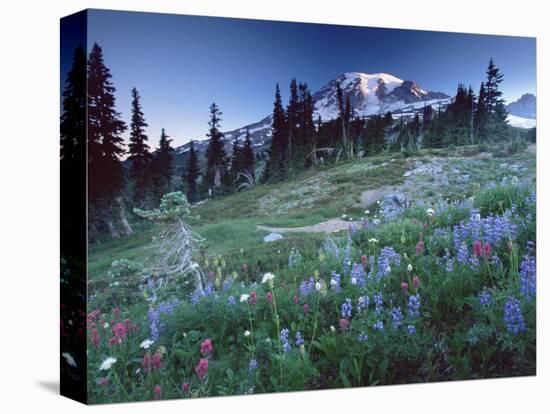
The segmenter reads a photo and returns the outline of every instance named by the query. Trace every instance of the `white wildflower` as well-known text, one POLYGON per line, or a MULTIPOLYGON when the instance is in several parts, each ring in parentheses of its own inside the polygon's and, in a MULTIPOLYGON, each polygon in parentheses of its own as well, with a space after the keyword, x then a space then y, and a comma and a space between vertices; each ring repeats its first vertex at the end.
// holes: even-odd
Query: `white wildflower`
POLYGON ((475 221, 479 221, 481 220, 481 216, 478 212, 476 215, 475 213, 474 220, 475 221))
POLYGON ((391 272, 391 267, 389 266, 386 267, 386 272, 389 273, 391 272))
POLYGON ((145 349, 147 349, 155 342, 150 339, 146 339, 140 343, 140 348, 145 349))
POLYGON ((331 332, 335 332, 336 330, 336 329, 332 324, 330 327, 331 332))
POLYGON ((103 326, 105 328, 103 329, 108 329, 109 327, 109 323, 107 322, 105 322, 103 326))
POLYGON ((369 215, 370 213, 370 211, 369 210, 365 210, 364 214, 365 212, 365 215, 369 215))
POLYGON ((245 330, 244 335, 245 337, 249 337, 251 334, 252 333, 248 330, 245 330))
POLYGON ((348 216, 345 214, 344 213, 341 217, 343 218, 341 219, 344 219, 348 216))
POLYGON ((426 214, 430 217, 432 217, 435 213, 434 209, 430 208, 429 207, 426 211, 426 214))
POLYGON ((249 295, 247 294, 242 294, 240 297, 240 301, 241 303, 244 302, 248 301, 249 297, 249 295))
POLYGON ((411 272, 413 270, 413 266, 410 264, 408 264, 407 269, 408 272, 411 272))
POLYGON ((374 238, 371 238, 367 241, 370 243, 371 243, 375 244, 379 242, 378 240, 374 238))
POLYGON ((354 277, 351 278, 351 283, 352 285, 356 285, 357 283, 357 279, 354 277))
POLYGON ((61 354, 66 360, 67 364, 74 367, 78 367, 77 366, 76 362, 70 353, 66 352, 65 352, 61 354))
POLYGON ((117 359, 113 357, 108 357, 102 362, 99 369, 102 370, 109 370, 113 364, 117 362, 117 359))
POLYGON ((276 276, 272 273, 269 272, 264 274, 262 279, 262 283, 266 283, 274 279, 275 277, 276 276))
POLYGON ((320 291, 322 286, 321 287, 321 283, 320 282, 316 282, 315 285, 315 290, 320 291))

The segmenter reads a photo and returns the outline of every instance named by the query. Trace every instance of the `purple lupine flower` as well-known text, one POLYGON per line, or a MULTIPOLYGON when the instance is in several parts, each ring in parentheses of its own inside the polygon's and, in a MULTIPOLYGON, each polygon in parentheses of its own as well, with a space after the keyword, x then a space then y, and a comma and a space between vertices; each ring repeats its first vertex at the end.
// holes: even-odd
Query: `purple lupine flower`
POLYGON ((409 317, 415 318, 420 316, 420 308, 421 302, 419 293, 414 295, 410 295, 408 299, 408 313, 409 317))
POLYGON ((331 282, 330 280, 331 290, 334 292, 339 292, 340 290, 341 280, 341 276, 335 272, 333 271, 331 275, 331 282))
POLYGON ((383 297, 381 293, 379 292, 375 292, 373 296, 373 300, 375 305, 375 313, 376 315, 380 315, 382 313, 383 303, 383 297))
POLYGON ((366 296, 360 296, 358 299, 357 312, 359 313, 364 310, 369 306, 370 302, 369 296, 365 295, 366 296))
POLYGON ((298 347, 304 344, 304 340, 300 331, 297 331, 295 337, 295 343, 298 347))
POLYGON ((488 288, 484 288, 478 295, 479 306, 482 307, 484 307, 490 304, 492 300, 492 298, 490 292, 486 289, 488 288))
POLYGON ((416 329, 415 325, 408 325, 407 328, 407 333, 410 335, 414 335, 416 333, 416 329))
POLYGON ((285 328, 281 330, 280 335, 280 339, 283 350, 285 353, 290 351, 291 347, 291 345, 289 339, 289 329, 285 328))
POLYGON ((520 292, 525 298, 529 300, 536 296, 536 261, 535 256, 525 255, 520 265, 520 292))
POLYGON ((519 300, 518 300, 512 296, 509 297, 504 306, 504 310, 503 319, 507 329, 510 333, 517 334, 525 330, 525 326, 522 314, 519 300))
POLYGON ((366 283, 365 277, 366 275, 364 268, 362 265, 363 264, 353 263, 352 268, 350 275, 350 282, 352 285, 356 285, 361 287, 365 287, 366 283))
POLYGON ((351 318, 352 314, 352 308, 353 308, 351 299, 350 298, 346 298, 345 302, 341 305, 341 312, 342 318, 349 319, 351 318))
POLYGON ((401 326, 403 319, 403 314, 400 307, 393 307, 390 312, 391 322, 394 329, 395 330, 396 330, 401 326))
POLYGON ((379 331, 383 331, 384 329, 384 325, 382 321, 380 320, 378 320, 374 323, 373 328, 374 330, 379 331))
POLYGON ((360 342, 364 342, 368 341, 368 337, 367 334, 366 334, 362 331, 361 331, 358 336, 358 341, 360 342))
POLYGON ((307 296, 312 293, 315 289, 315 281, 313 276, 308 279, 304 280, 300 285, 299 287, 300 295, 303 297, 307 296))
POLYGON ((379 279, 387 275, 391 272, 391 265, 399 266, 401 257, 392 247, 384 247, 381 251, 378 258, 378 270, 377 275, 378 279, 379 279))

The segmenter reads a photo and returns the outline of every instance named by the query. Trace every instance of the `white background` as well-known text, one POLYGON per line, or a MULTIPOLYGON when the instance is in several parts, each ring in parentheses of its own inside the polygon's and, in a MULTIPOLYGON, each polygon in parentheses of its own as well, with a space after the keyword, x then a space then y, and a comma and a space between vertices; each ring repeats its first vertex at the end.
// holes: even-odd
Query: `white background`
POLYGON ((8 0, 0 3, 0 350, 0 406, 5 413, 54 411, 58 413, 81 412, 85 407, 57 395, 59 344, 58 336, 58 171, 59 60, 58 45, 60 17, 88 7, 286 20, 516 35, 536 36, 538 40, 538 128, 539 186, 538 245, 539 249, 538 374, 536 378, 473 381, 424 385, 391 386, 345 390, 267 395, 103 406, 88 409, 97 412, 188 412, 195 410, 241 412, 383 412, 462 413, 466 411, 491 413, 548 412, 550 388, 548 306, 544 307, 542 298, 550 298, 544 270, 548 270, 548 222, 543 215, 544 207, 548 207, 548 192, 541 186, 548 177, 548 164, 541 162, 548 153, 547 136, 550 62, 549 12, 544 8, 545 1, 452 1, 358 1, 338 0, 309 2, 294 0, 251 1, 239 0, 148 0, 54 0, 46 1, 8 0))

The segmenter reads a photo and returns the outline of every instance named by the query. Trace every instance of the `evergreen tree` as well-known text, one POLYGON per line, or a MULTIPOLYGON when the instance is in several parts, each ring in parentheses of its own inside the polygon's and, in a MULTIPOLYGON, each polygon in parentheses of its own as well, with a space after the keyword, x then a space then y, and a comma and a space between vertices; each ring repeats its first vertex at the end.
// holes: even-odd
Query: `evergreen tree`
MULTIPOLYGON (((60 122, 61 156, 61 167, 67 167, 68 172, 73 168, 83 164, 85 159, 86 137, 86 55, 81 45, 75 49, 71 70, 67 74, 65 86, 63 93, 63 110, 60 122)), ((61 174, 62 179, 70 178, 70 174, 61 174)))
POLYGON ((169 191, 170 183, 173 170, 173 149, 171 145, 172 140, 170 138, 166 133, 164 128, 162 128, 158 147, 154 155, 152 163, 153 188, 154 202, 157 205, 161 197, 169 191))
MULTIPOLYGON (((230 169, 230 173, 231 179, 234 183, 238 178, 238 173, 242 171, 242 150, 238 142, 237 136, 236 135, 233 141, 231 161, 230 169)), ((247 136, 248 134, 248 127, 247 129, 247 136)))
MULTIPOLYGON (((92 48, 88 61, 88 114, 87 118, 88 132, 88 190, 89 202, 92 212, 90 216, 90 225, 95 228, 95 221, 99 219, 104 220, 113 238, 119 235, 113 223, 112 213, 111 209, 114 201, 120 200, 123 178, 123 168, 119 158, 125 153, 122 134, 127 128, 115 108, 115 88, 111 81, 111 73, 104 63, 102 49, 96 42, 92 48)), ((120 216, 126 233, 130 233, 131 229, 124 218, 124 208, 120 206, 120 216)))
POLYGON ((306 83, 300 83, 298 87, 299 93, 299 99, 297 111, 298 124, 297 133, 298 138, 296 142, 294 154, 294 168, 298 169, 308 168, 311 164, 311 157, 308 157, 313 147, 316 132, 313 117, 313 113, 314 107, 312 97, 308 87, 306 83))
POLYGON ((86 55, 83 48, 80 46, 75 49, 71 68, 67 75, 63 92, 62 114, 60 120, 60 169, 61 201, 60 205, 61 211, 61 255, 70 255, 73 250, 86 243, 86 236, 85 232, 74 231, 74 224, 79 222, 81 212, 86 209, 85 185, 86 175, 86 75, 87 68, 86 55))
POLYGON ((286 163, 288 144, 288 137, 286 129, 286 120, 284 108, 283 108, 279 86, 277 83, 275 93, 275 98, 272 119, 272 139, 269 154, 269 158, 264 171, 263 181, 277 181, 283 178, 287 174, 286 167, 286 163))
POLYGON ((210 107, 210 119, 208 123, 210 127, 209 132, 207 135, 210 139, 206 151, 206 166, 205 183, 208 188, 211 189, 218 187, 228 179, 226 160, 226 155, 223 140, 223 135, 220 131, 221 125, 221 117, 222 113, 214 102, 210 107))
POLYGON ((241 155, 242 157, 241 165, 243 170, 251 176, 254 181, 255 179, 255 158, 252 143, 250 137, 250 133, 247 127, 247 130, 244 147, 243 147, 241 155))
POLYGON ((508 116, 499 86, 503 80, 503 75, 491 59, 486 72, 487 76, 487 80, 485 84, 486 93, 485 100, 485 104, 488 116, 487 119, 487 126, 489 138, 493 140, 506 137, 508 125, 507 124, 507 116, 508 116))
POLYGON ((299 112, 299 107, 298 86, 295 78, 292 78, 290 85, 290 94, 286 112, 287 126, 286 124, 288 136, 287 141, 288 146, 287 151, 287 163, 286 167, 287 175, 291 175, 297 156, 295 153, 295 148, 297 145, 295 140, 298 133, 299 117, 298 110, 299 112))
POLYGON ((141 207, 149 205, 150 194, 149 193, 152 182, 151 171, 151 155, 147 136, 144 129, 148 126, 145 120, 140 101, 140 96, 137 89, 133 87, 132 95, 130 133, 129 154, 128 159, 131 163, 130 166, 129 175, 133 189, 133 202, 136 207, 141 207))
POLYGON ((187 187, 187 198, 191 203, 198 201, 197 180, 200 175, 200 169, 197 155, 194 146, 194 142, 191 140, 190 145, 189 156, 186 167, 185 172, 185 180, 187 187))
POLYGON ((476 105, 474 116, 474 133, 475 133, 477 142, 486 142, 489 136, 488 125, 488 113, 486 91, 485 83, 481 82, 478 98, 477 107, 476 105))
POLYGON ((343 92, 341 88, 339 81, 336 86, 336 91, 339 115, 338 120, 340 124, 341 132, 341 145, 345 153, 347 153, 348 144, 347 140, 347 136, 346 131, 347 133, 346 116, 346 109, 344 101, 343 92))
POLYGON ((464 145, 468 143, 470 139, 470 124, 471 114, 469 106, 469 102, 468 93, 463 84, 459 84, 458 86, 456 95, 452 103, 448 105, 446 119, 447 121, 444 140, 444 145, 464 145))
POLYGON ((434 116, 433 106, 429 105, 425 105, 423 109, 422 122, 422 129, 423 131, 427 131, 434 116))

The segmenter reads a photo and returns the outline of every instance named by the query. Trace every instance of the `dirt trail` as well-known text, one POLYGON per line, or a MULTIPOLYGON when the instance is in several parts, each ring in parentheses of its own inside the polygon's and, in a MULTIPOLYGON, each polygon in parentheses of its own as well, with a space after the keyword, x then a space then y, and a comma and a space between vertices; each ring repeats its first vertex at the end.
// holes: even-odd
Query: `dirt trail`
MULTIPOLYGON (((257 230, 265 231, 282 234, 295 232, 302 233, 331 233, 344 230, 348 230, 350 225, 357 222, 353 221, 347 221, 340 218, 334 218, 310 226, 292 227, 273 227, 261 225, 257 225, 257 230)), ((396 191, 395 187, 386 186, 379 188, 365 191, 361 193, 360 202, 360 207, 366 207, 383 198, 383 197, 396 191)))
POLYGON ((272 227, 260 225, 256 225, 258 230, 266 231, 274 233, 280 233, 280 234, 293 232, 322 233, 330 233, 349 229, 350 224, 355 223, 352 221, 346 221, 342 219, 338 218, 334 218, 326 221, 315 224, 316 225, 297 227, 272 227))

